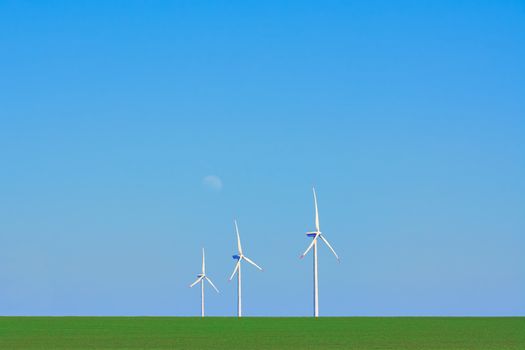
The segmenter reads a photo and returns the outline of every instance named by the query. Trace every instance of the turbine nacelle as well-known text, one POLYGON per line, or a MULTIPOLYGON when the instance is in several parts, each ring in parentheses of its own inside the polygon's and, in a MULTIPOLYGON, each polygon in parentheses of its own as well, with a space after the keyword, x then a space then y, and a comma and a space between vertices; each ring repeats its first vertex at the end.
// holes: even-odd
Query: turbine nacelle
POLYGON ((308 232, 305 234, 309 237, 315 237, 321 234, 321 232, 308 232))
POLYGON ((233 259, 238 260, 242 259, 242 255, 236 254, 232 256, 233 259))

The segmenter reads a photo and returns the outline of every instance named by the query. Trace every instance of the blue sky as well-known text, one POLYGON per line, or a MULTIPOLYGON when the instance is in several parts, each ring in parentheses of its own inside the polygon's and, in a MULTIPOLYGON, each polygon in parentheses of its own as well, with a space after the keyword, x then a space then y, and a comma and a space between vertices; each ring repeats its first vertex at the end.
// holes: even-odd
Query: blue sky
POLYGON ((243 271, 245 315, 311 315, 311 258, 297 259, 309 242, 304 233, 314 228, 311 186, 318 190, 322 230, 343 259, 340 265, 323 246, 320 253, 320 315, 525 315, 525 5, 520 1, 349 2, 337 1, 194 2, 142 1, 0 1, 0 315, 199 315, 199 291, 187 288, 200 270, 200 248, 207 248, 208 272, 222 293, 214 296, 208 288, 207 311, 211 316, 235 314, 235 284, 226 281, 234 266, 235 241, 233 219, 238 217, 245 253, 266 269, 263 273, 247 266, 243 271), (205 176, 217 176, 222 184, 206 182, 205 176))

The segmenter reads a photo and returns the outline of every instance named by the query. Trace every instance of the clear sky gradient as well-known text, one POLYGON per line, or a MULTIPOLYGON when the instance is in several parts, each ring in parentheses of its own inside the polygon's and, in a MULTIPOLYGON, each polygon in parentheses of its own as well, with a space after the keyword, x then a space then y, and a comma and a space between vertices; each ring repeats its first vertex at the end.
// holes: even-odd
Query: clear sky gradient
POLYGON ((266 269, 262 273, 247 265, 243 270, 245 315, 310 315, 312 311, 312 257, 298 258, 309 242, 305 232, 314 228, 312 185, 318 190, 322 230, 342 258, 340 265, 324 246, 320 252, 320 315, 525 315, 525 6, 523 1, 285 1, 243 1, 0 1, 0 315, 199 315, 200 291, 187 288, 200 270, 200 248, 208 249, 208 273, 222 292, 218 296, 208 288, 207 311, 210 315, 235 315, 235 283, 226 281, 234 266, 235 240, 233 219, 237 217, 246 254, 266 269))

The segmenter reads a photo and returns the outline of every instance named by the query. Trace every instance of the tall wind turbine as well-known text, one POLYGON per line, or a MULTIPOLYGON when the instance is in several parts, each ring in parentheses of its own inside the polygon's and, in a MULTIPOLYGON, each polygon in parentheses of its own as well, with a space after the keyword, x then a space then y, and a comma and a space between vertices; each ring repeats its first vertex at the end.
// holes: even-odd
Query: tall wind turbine
POLYGON ((328 247, 335 256, 339 262, 340 259, 330 244, 324 236, 320 230, 318 208, 317 202, 317 198, 315 188, 313 188, 313 192, 315 209, 315 221, 316 231, 308 232, 305 234, 309 237, 314 237, 311 243, 306 250, 300 257, 301 259, 313 248, 313 254, 314 290, 314 317, 319 317, 318 292, 318 255, 317 253, 318 239, 322 240, 328 247))
POLYGON ((197 277, 198 277, 196 281, 189 286, 191 288, 198 284, 199 282, 201 285, 201 317, 204 317, 205 313, 205 306, 204 299, 205 301, 204 290, 204 282, 205 280, 210 283, 210 285, 214 288, 217 293, 219 293, 219 291, 213 283, 210 278, 207 277, 205 270, 205 252, 203 247, 202 249, 202 273, 198 274, 197 277))
POLYGON ((254 262, 243 254, 240 238, 237 222, 238 221, 234 220, 237 237, 238 254, 231 256, 238 261, 231 276, 229 279, 231 281, 236 273, 237 273, 238 286, 237 290, 238 294, 237 307, 238 317, 242 317, 242 289, 241 266, 241 261, 244 260, 251 264, 257 268, 262 271, 262 268, 260 267, 254 262))

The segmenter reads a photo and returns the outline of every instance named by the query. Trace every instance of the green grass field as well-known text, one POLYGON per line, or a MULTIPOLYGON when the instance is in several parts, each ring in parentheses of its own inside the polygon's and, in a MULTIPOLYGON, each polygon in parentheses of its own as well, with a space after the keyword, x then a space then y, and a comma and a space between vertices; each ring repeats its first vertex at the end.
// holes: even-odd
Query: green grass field
POLYGON ((525 350, 525 318, 365 318, 322 318, 317 320, 309 318, 206 318, 146 317, 0 317, 0 350, 19 349, 246 349, 449 349, 493 349, 497 350, 514 349, 525 350))

